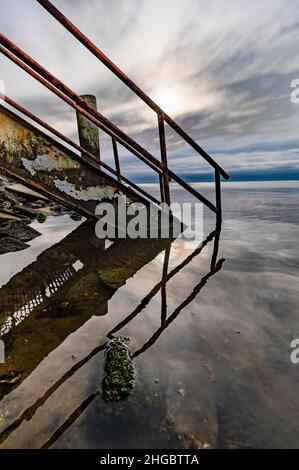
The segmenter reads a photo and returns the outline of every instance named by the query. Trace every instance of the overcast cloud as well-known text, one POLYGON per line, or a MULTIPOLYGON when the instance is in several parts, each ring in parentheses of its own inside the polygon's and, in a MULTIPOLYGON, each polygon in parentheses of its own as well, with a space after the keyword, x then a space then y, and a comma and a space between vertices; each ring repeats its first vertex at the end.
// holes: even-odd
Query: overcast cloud
MULTIPOLYGON (((258 172, 299 174, 299 104, 291 104, 290 97, 292 80, 299 77, 299 8, 296 0, 181 0, 53 0, 54 4, 94 41, 106 54, 152 97, 165 105, 167 111, 229 172, 258 172)), ((34 0, 1 0, 0 30, 78 93, 93 93, 97 95, 100 110, 158 156, 156 118, 154 114, 82 46, 34 0)), ((76 124, 73 111, 5 58, 0 56, 0 80, 4 80, 7 94, 71 137, 76 138, 76 124)), ((169 158, 172 168, 182 173, 201 170, 200 159, 172 133, 168 132, 170 154, 169 158)), ((144 168, 123 152, 122 159, 129 173, 144 172, 144 168)), ((111 160, 111 151, 105 138, 101 135, 105 161, 111 160)))

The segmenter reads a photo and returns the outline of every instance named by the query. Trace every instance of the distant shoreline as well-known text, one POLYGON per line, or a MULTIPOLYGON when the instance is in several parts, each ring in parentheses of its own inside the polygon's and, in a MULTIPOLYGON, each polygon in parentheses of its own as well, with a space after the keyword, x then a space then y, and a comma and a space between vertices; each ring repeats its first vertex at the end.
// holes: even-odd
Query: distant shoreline
MULTIPOLYGON (((228 183, 247 182, 273 182, 278 181, 282 182, 291 181, 299 181, 299 174, 295 173, 294 177, 288 174, 283 174, 280 176, 273 175, 273 173, 269 175, 251 176, 250 175, 244 176, 240 175, 236 175, 232 172, 228 172, 231 179, 222 182, 228 183)), ((193 174, 186 174, 178 172, 178 173, 184 180, 190 184, 199 182, 206 183, 212 183, 214 180, 212 174, 205 174, 207 173, 200 174, 199 173, 193 174)), ((130 175, 131 180, 138 184, 154 184, 158 181, 153 180, 151 176, 144 175, 140 176, 135 174, 136 175, 130 175)))
MULTIPOLYGON (((284 187, 293 188, 299 188, 299 179, 295 180, 250 180, 244 181, 230 180, 222 182, 222 188, 225 189, 243 187, 243 188, 247 187, 247 189, 262 188, 286 188, 284 187)), ((209 187, 214 188, 214 182, 203 182, 195 181, 193 182, 188 182, 194 187, 199 186, 209 188, 209 187)), ((158 186, 158 183, 138 183, 145 187, 149 187, 158 186)), ((174 187, 180 187, 175 183, 170 183, 174 187)))

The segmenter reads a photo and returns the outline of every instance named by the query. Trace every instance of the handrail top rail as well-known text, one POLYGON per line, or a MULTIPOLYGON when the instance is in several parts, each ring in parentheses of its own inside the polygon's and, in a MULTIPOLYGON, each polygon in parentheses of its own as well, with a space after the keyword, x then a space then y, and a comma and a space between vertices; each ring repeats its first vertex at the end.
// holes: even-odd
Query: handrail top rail
POLYGON ((115 64, 83 33, 64 15, 48 0, 35 0, 44 8, 63 26, 75 37, 111 71, 154 111, 159 115, 163 117, 164 121, 175 131, 216 170, 218 170, 225 179, 229 179, 229 176, 223 168, 200 146, 183 129, 156 103, 132 80, 115 64))
POLYGON ((163 164, 150 153, 128 136, 100 113, 91 107, 87 102, 83 100, 74 92, 56 77, 44 68, 38 63, 1 33, 0 34, 0 51, 20 67, 61 98, 71 106, 80 112, 93 122, 105 132, 114 137, 140 159, 157 172, 164 169, 170 178, 174 180, 195 197, 216 213, 217 211, 214 205, 192 187, 174 172, 168 168, 163 168, 163 164))
MULTIPOLYGON (((70 139, 41 119, 16 102, 6 95, 2 97, 7 104, 15 109, 57 137, 62 141, 79 151, 87 157, 94 162, 97 166, 102 167, 117 177, 117 172, 108 164, 98 159, 91 153, 70 139)), ((128 178, 121 175, 121 180, 122 180, 136 191, 140 192, 144 196, 145 196, 158 205, 159 201, 134 183, 128 178)), ((55 145, 64 151, 69 150, 67 147, 63 146, 57 141, 53 139, 42 131, 40 131, 40 135, 42 135, 51 141, 55 145)), ((37 129, 29 123, 18 116, 14 115, 14 119, 16 119, 35 131, 37 129)), ((8 109, 1 104, 0 105, 0 111, 3 110, 10 115, 14 114, 8 109)), ((75 152, 73 155, 79 157, 75 152)))

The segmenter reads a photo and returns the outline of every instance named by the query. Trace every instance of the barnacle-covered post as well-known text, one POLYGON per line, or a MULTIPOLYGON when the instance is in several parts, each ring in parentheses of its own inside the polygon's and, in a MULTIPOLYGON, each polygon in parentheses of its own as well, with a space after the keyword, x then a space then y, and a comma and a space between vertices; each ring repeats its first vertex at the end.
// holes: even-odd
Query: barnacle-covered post
MULTIPOLYGON (((92 153, 96 158, 100 159, 99 129, 96 125, 87 118, 80 113, 76 112, 79 137, 80 145, 86 150, 92 153)), ((80 98, 82 98, 85 102, 96 110, 97 110, 97 103, 95 95, 81 95, 80 98)))

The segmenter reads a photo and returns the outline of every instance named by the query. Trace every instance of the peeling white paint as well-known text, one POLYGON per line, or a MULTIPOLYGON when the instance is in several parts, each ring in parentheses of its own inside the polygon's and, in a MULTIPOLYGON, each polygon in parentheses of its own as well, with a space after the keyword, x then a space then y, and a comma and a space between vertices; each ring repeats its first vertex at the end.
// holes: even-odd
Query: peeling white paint
POLYGON ((80 167, 79 163, 75 162, 68 158, 56 158, 53 156, 45 154, 39 155, 34 160, 30 160, 22 157, 22 162, 27 171, 29 171, 33 177, 37 171, 46 171, 50 172, 54 170, 75 169, 80 167))
POLYGON ((86 201, 94 200, 99 201, 103 199, 113 199, 115 190, 112 186, 96 186, 90 187, 83 189, 81 188, 77 189, 75 185, 65 180, 55 179, 54 183, 57 188, 69 196, 77 200, 86 201))

